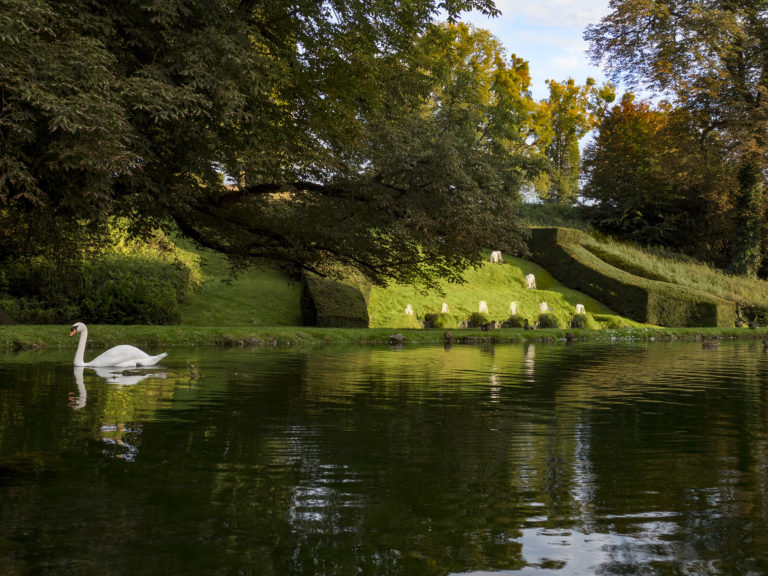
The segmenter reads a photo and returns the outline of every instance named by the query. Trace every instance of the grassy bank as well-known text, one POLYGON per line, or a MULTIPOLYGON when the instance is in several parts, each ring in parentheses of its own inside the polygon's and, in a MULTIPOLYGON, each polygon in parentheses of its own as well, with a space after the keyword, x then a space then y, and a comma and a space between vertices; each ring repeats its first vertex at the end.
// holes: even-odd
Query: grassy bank
MULTIPOLYGON (((341 328, 263 327, 233 326, 229 327, 153 326, 100 326, 90 326, 88 349, 94 352, 122 343, 130 343, 152 351, 171 349, 175 347, 206 346, 257 348, 277 346, 290 347, 349 344, 356 345, 389 345, 402 343, 393 335, 403 335, 402 345, 427 345, 446 343, 443 330, 339 329, 341 328)), ((451 330, 454 345, 473 345, 487 343, 501 344, 519 342, 563 342, 568 334, 577 342, 666 341, 685 340, 746 339, 764 338, 768 337, 768 328, 674 328, 628 327, 619 329, 587 330, 546 329, 530 331, 515 329, 502 329, 490 331, 472 330, 451 330)), ((52 325, 26 326, 0 326, 0 350, 8 351, 34 349, 76 349, 77 338, 68 338, 69 327, 52 325)))
MULTIPOLYGON (((122 343, 131 343, 152 351, 185 346, 309 346, 330 344, 389 345, 393 334, 402 334, 406 344, 443 344, 444 330, 418 329, 426 314, 440 312, 444 302, 458 321, 479 310, 480 300, 487 304, 490 320, 504 321, 510 316, 510 303, 515 302, 519 315, 534 324, 544 302, 557 319, 560 328, 531 331, 511 328, 492 330, 452 329, 455 344, 472 344, 484 342, 561 341, 570 331, 578 341, 659 340, 767 337, 765 328, 659 328, 639 324, 617 314, 602 303, 560 283, 544 269, 529 261, 504 255, 504 264, 485 262, 479 269, 467 271, 464 284, 444 286, 445 294, 424 294, 411 287, 395 285, 371 290, 368 306, 371 329, 309 328, 301 326, 301 283, 276 267, 266 266, 245 271, 233 277, 223 257, 182 245, 178 250, 190 264, 198 287, 181 306, 179 326, 119 325, 90 325, 89 350, 94 352, 122 343), (582 304, 600 330, 568 330, 577 304, 582 304), (536 290, 528 289, 525 285, 526 274, 536 275, 536 290), (414 310, 413 317, 404 313, 407 306, 414 310)), ((768 283, 726 276, 703 265, 610 242, 590 239, 590 247, 613 265, 628 268, 642 276, 677 281, 720 294, 761 300, 767 289, 768 283)), ((68 339, 69 325, 0 325, 0 350, 75 348, 77 339, 68 339)))

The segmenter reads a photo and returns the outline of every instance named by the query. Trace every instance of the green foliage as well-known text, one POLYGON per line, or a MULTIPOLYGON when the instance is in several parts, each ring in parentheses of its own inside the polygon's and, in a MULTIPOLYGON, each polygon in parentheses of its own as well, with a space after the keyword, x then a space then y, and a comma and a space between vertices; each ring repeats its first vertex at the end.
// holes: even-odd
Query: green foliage
POLYGON ((85 322, 115 324, 171 324, 180 322, 179 305, 190 289, 190 270, 181 264, 171 264, 155 260, 121 257, 86 263, 79 269, 59 269, 53 263, 28 261, 10 269, 7 296, 0 305, 18 323, 52 323, 67 324, 79 319, 85 322))
POLYGON ((460 323, 454 315, 447 313, 429 313, 425 315, 425 325, 436 329, 457 329, 460 323))
POLYGON ((359 287, 349 282, 320 277, 311 273, 305 273, 302 280, 301 306, 304 325, 327 327, 367 328, 369 323, 368 312, 365 298, 359 287))
POLYGON ((158 231, 151 242, 126 241, 126 231, 114 222, 110 229, 99 232, 104 244, 96 248, 87 244, 72 246, 66 259, 60 260, 48 256, 6 255, 2 278, 3 310, 19 323, 70 323, 79 318, 87 322, 120 324, 129 323, 165 324, 180 322, 179 305, 198 284, 199 276, 196 266, 188 257, 179 258, 180 252, 158 231))
POLYGON ((591 230, 592 226, 589 222, 589 214, 583 206, 553 203, 535 203, 521 202, 514 205, 514 213, 530 227, 561 227, 572 228, 586 231, 591 230))
POLYGON ((179 303, 185 296, 189 286, 189 270, 181 265, 168 265, 157 261, 125 258, 105 260, 97 263, 87 263, 84 269, 82 299, 80 303, 81 315, 80 319, 86 322, 104 324, 174 324, 180 321, 179 303))
POLYGON ((763 3, 748 1, 718 2, 672 0, 652 3, 619 0, 611 3, 611 11, 597 24, 588 27, 585 36, 590 43, 593 60, 607 63, 612 78, 662 92, 690 114, 694 134, 704 139, 716 136, 730 166, 739 174, 735 203, 739 205, 733 214, 733 231, 730 263, 733 271, 754 274, 760 262, 765 218, 745 208, 753 203, 755 184, 764 182, 768 144, 768 118, 762 106, 763 96, 768 88, 768 61, 765 57, 765 39, 768 35, 768 26, 763 3))
POLYGON ((593 79, 588 78, 584 86, 578 86, 572 78, 562 83, 548 79, 549 98, 542 102, 538 115, 537 134, 537 146, 544 150, 550 162, 550 172, 547 178, 537 182, 536 191, 544 202, 573 205, 576 201, 579 193, 579 178, 581 167, 581 155, 578 142, 586 133, 597 125, 605 107, 615 98, 614 89, 609 83, 598 89, 593 79))
POLYGON ((670 109, 668 105, 651 106, 626 97, 603 118, 594 141, 586 147, 584 162, 586 180, 583 196, 596 202, 590 211, 593 224, 602 231, 644 244, 663 245, 721 265, 728 263, 729 239, 735 232, 733 225, 734 216, 728 197, 738 185, 721 142, 714 133, 701 134, 689 113, 681 109, 670 109))
POLYGON ((569 327, 576 329, 587 329, 592 330, 600 328, 600 323, 590 314, 574 314, 569 327))
POLYGON ((763 225, 764 179, 763 168, 758 163, 744 163, 739 172, 740 191, 736 204, 736 220, 741 224, 738 234, 734 240, 732 248, 731 262, 729 268, 734 274, 756 277, 761 266, 762 256, 763 225))
POLYGON ((467 320, 468 326, 477 328, 478 327, 482 327, 489 323, 491 320, 490 316, 487 314, 479 312, 473 312, 467 320))
POLYGON ((516 314, 517 315, 512 315, 507 318, 503 323, 504 327, 515 328, 523 328, 525 324, 525 318, 521 316, 516 314))
POLYGON ((558 320, 556 315, 550 312, 539 314, 538 319, 538 328, 561 328, 560 322, 558 320))
POLYGON ((25 239, 41 253, 61 250, 61 235, 74 227, 93 234, 116 214, 129 218, 132 234, 145 233, 172 221, 182 233, 239 261, 265 257, 298 268, 327 273, 341 262, 380 282, 414 282, 433 288, 440 278, 457 279, 462 271, 479 262, 479 250, 498 236, 509 249, 524 250, 522 225, 505 214, 513 190, 542 167, 524 147, 529 78, 525 61, 506 58, 490 35, 453 26, 434 26, 438 13, 453 22, 467 9, 498 15, 492 0, 388 2, 243 1, 173 0, 113 3, 107 8, 91 1, 2 0, 0 19, 0 84, 2 92, 0 167, 0 200, 15 248, 25 239))
POLYGON ((0 297, 0 310, 15 323, 26 324, 66 324, 71 323, 73 318, 79 317, 80 309, 77 305, 62 303, 54 306, 29 298, 0 297))
POLYGON ((735 319, 735 306, 731 303, 695 290, 673 284, 640 278, 603 262, 582 245, 584 234, 575 230, 559 229, 534 229, 531 246, 534 259, 568 282, 572 286, 611 306, 622 314, 640 322, 665 326, 732 326, 735 319))

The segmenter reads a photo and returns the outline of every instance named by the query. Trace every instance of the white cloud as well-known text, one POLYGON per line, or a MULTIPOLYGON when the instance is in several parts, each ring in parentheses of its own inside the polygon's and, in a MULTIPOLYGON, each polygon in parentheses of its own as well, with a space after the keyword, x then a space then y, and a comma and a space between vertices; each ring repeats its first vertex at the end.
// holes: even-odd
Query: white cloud
POLYGON ((537 100, 548 96, 545 80, 550 79, 561 81, 570 77, 580 84, 589 76, 604 82, 604 76, 598 68, 592 66, 586 53, 588 46, 583 37, 584 28, 589 24, 596 23, 609 11, 608 0, 496 0, 496 5, 503 14, 495 19, 489 19, 477 14, 465 15, 464 20, 491 31, 502 43, 509 55, 513 53, 529 62, 533 83, 533 95, 537 100))

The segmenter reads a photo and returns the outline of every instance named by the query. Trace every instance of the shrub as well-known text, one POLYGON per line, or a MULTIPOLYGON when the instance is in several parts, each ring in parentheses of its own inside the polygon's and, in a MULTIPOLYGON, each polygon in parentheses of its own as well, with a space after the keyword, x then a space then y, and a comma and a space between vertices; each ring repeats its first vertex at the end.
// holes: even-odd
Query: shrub
POLYGON ((142 257, 124 255, 83 263, 67 262, 61 263, 32 259, 18 260, 6 265, 4 282, 7 295, 3 302, 3 308, 16 322, 30 324, 67 324, 77 319, 93 323, 124 324, 165 324, 178 323, 180 318, 179 305, 190 289, 190 270, 183 264, 142 257))
POLYGON ((84 265, 83 273, 83 286, 80 318, 87 322, 109 324, 176 324, 180 319, 179 303, 184 299, 190 278, 189 270, 182 265, 170 264, 159 261, 131 258, 115 258, 84 265))
POLYGON ((560 328, 559 323, 555 314, 551 312, 541 313, 538 317, 538 322, 539 328, 560 328))
POLYGON ((438 329, 456 329, 458 326, 458 321, 456 317, 448 313, 430 313, 425 315, 425 325, 438 329))
POLYGON ((588 329, 592 330, 600 328, 598 322, 589 314, 574 314, 571 323, 571 328, 578 329, 588 329))
POLYGON ((746 322, 754 322, 762 326, 768 325, 768 307, 755 304, 743 304, 739 307, 738 314, 741 319, 746 322))
POLYGON ((357 328, 367 328, 369 321, 366 299, 360 288, 351 282, 339 281, 321 277, 312 273, 304 273, 302 279, 301 307, 303 323, 309 326, 357 328))
POLYGON ((506 319, 503 323, 504 327, 513 328, 523 328, 525 324, 525 318, 519 315, 512 315, 506 319))
POLYGON ((478 312, 473 312, 470 316, 467 321, 468 321, 468 326, 473 327, 480 327, 484 326, 490 322, 490 318, 487 314, 478 312))
POLYGON ((7 318, 11 319, 14 323, 25 324, 67 324, 71 323, 73 318, 79 317, 79 307, 74 305, 62 305, 53 307, 47 306, 36 299, 5 297, 0 300, 0 310, 4 312, 7 318))

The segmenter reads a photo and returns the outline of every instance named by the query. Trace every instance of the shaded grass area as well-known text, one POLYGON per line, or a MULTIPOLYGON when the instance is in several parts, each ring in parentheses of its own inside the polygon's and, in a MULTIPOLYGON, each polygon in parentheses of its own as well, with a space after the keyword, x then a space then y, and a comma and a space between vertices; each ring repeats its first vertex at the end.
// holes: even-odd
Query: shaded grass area
POLYGON ((291 279, 275 268, 264 266, 259 268, 241 272, 234 277, 228 275, 207 277, 200 289, 190 296, 181 308, 181 324, 188 326, 217 326, 240 325, 273 326, 297 326, 301 324, 301 313, 299 302, 301 291, 301 281, 291 279))
POLYGON ((185 239, 177 239, 178 243, 191 254, 196 255, 196 267, 200 272, 201 279, 199 288, 189 295, 181 306, 181 324, 188 326, 219 326, 242 325, 267 326, 297 326, 301 324, 301 313, 299 302, 301 291, 301 281, 291 278, 276 266, 266 263, 233 273, 225 257, 209 250, 194 248, 185 239))

